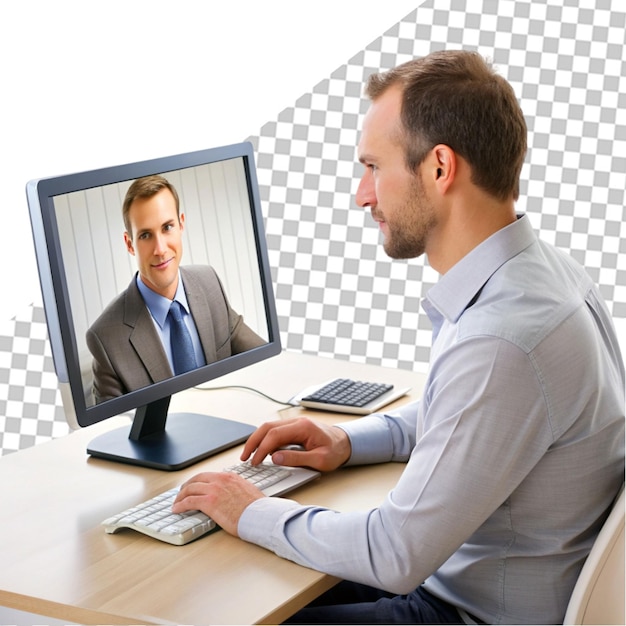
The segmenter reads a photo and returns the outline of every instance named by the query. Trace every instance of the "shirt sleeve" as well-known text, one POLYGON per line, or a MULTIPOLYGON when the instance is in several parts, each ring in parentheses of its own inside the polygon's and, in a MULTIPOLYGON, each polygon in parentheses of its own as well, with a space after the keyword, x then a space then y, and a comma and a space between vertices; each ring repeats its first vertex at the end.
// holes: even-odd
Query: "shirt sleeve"
POLYGON ((397 593, 409 593, 440 567, 508 497, 550 446, 553 439, 539 377, 528 354, 503 339, 481 337, 457 343, 433 364, 422 401, 396 413, 357 421, 345 428, 352 440, 354 453, 351 463, 408 459, 407 465, 396 486, 376 509, 344 513, 318 507, 302 506, 292 501, 267 498, 256 501, 245 510, 239 525, 240 536, 307 567, 397 593), (374 442, 383 450, 377 455, 374 442))
POLYGON ((346 422, 336 425, 347 433, 351 443, 351 456, 346 465, 372 464, 391 461, 406 462, 415 444, 416 420, 418 413, 419 402, 412 402, 393 412, 370 415, 350 422, 346 422))

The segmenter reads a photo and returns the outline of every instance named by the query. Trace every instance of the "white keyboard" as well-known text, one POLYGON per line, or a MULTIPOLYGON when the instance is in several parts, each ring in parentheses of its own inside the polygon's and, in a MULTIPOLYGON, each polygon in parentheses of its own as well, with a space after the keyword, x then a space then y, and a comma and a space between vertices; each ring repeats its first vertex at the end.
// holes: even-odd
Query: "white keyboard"
MULTIPOLYGON (((217 528, 216 522, 200 511, 189 511, 182 514, 173 514, 171 508, 180 488, 176 487, 115 515, 102 522, 105 532, 112 534, 125 529, 131 529, 156 539, 175 545, 183 545, 200 537, 217 528)), ((228 467, 224 471, 235 472, 261 489, 265 495, 272 496, 282 495, 319 476, 319 472, 311 469, 286 467, 265 463, 255 466, 245 462, 228 467)))

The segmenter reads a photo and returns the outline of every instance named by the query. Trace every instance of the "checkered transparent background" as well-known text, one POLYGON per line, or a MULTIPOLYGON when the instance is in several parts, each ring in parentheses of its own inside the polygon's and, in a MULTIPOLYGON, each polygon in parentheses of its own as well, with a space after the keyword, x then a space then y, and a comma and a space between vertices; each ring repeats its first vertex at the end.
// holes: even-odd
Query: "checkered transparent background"
POLYGON ((69 429, 65 419, 53 364, 43 307, 30 307, 0 329, 0 449, 3 454, 37 444, 67 433, 69 429))
MULTIPOLYGON (((419 310, 419 298, 438 278, 424 260, 390 261, 380 246, 378 230, 367 213, 353 203, 361 169, 354 156, 361 119, 369 103, 361 95, 366 76, 437 49, 454 48, 474 49, 491 59, 516 90, 529 126, 529 153, 523 170, 519 210, 527 212, 540 237, 569 252, 586 266, 601 289, 614 316, 626 318, 626 71, 625 54, 626 6, 617 0, 428 0, 301 97, 251 138, 257 150, 257 165, 283 344, 286 349, 407 369, 423 370, 429 358, 430 322, 419 310)), ((0 331, 0 452, 9 452, 67 432, 53 371, 42 308, 35 305, 0 331)))

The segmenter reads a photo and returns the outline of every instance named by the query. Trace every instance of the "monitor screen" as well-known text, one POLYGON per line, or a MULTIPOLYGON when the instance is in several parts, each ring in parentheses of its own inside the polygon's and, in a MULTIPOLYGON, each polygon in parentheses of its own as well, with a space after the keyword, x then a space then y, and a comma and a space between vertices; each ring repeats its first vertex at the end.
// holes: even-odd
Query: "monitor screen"
POLYGON ((53 358, 70 426, 84 427, 134 409, 134 418, 128 428, 115 429, 94 439, 86 450, 91 456, 163 469, 179 469, 246 439, 254 427, 235 421, 192 413, 167 414, 171 395, 278 354, 281 347, 252 147, 248 142, 112 167, 31 181, 27 185, 27 197, 53 358), (174 299, 180 304, 177 315, 169 310, 174 299))

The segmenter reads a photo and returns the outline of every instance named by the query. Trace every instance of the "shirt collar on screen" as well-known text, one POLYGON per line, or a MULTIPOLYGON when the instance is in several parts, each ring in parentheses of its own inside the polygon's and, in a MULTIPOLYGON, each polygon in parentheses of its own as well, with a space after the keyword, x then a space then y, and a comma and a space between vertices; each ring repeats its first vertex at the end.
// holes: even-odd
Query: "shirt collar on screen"
MULTIPOLYGON (((164 326, 171 303, 169 299, 158 294, 145 285, 138 272, 136 279, 137 286, 153 318, 162 330, 164 326)), ((174 299, 178 301, 187 313, 189 313, 189 307, 182 281, 179 271, 179 277, 177 291, 174 299)))

